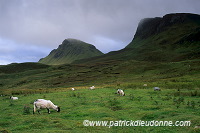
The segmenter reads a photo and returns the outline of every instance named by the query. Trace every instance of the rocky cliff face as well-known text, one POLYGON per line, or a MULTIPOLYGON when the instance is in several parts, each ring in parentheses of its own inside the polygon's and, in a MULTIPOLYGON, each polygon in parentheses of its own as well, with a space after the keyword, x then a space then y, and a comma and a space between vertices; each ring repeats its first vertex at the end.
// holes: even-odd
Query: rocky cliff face
POLYGON ((184 13, 179 13, 175 14, 168 14, 162 17, 163 18, 158 17, 154 18, 146 18, 141 20, 139 24, 135 35, 134 38, 140 37, 140 38, 144 39, 152 35, 158 34, 159 33, 165 30, 169 27, 176 24, 190 23, 194 22, 195 23, 200 23, 200 15, 184 13))
POLYGON ((39 60, 39 64, 40 63, 51 65, 58 65, 62 64, 71 63, 76 60, 93 57, 96 56, 103 55, 103 53, 97 49, 96 48, 96 47, 92 45, 79 40, 73 39, 65 39, 62 43, 57 49, 52 50, 48 56, 39 60))

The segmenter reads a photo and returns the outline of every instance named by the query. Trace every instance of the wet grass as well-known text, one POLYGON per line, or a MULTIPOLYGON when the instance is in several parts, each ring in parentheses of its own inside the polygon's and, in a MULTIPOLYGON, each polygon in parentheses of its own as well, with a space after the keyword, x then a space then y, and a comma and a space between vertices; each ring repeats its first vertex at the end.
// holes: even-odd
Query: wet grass
MULTIPOLYGON (((116 90, 116 87, 102 88, 96 88, 95 90, 91 90, 81 87, 75 91, 71 91, 70 89, 65 89, 60 92, 59 91, 51 93, 31 94, 26 96, 22 95, 17 95, 20 99, 16 101, 11 101, 7 96, 0 97, 1 121, 0 119, 1 131, 5 130, 9 132, 39 132, 89 132, 138 132, 190 132, 199 131, 198 129, 194 129, 195 126, 200 124, 199 121, 200 117, 199 116, 200 103, 199 96, 185 95, 176 95, 178 89, 170 89, 164 88, 160 91, 153 91, 153 88, 145 89, 128 88, 125 90, 126 96, 122 97, 115 94, 116 90), (112 128, 97 126, 99 127, 87 127, 83 126, 83 120, 104 121, 131 120, 135 121, 138 120, 150 121, 154 120, 163 121, 191 121, 191 126, 181 127, 141 127, 143 126, 135 127, 110 127, 112 128), (41 115, 37 114, 32 115, 32 102, 39 98, 43 98, 51 100, 55 104, 61 107, 61 113, 52 110, 49 115, 46 110, 42 110, 41 115), (176 102, 180 99, 181 102, 176 102)), ((190 93, 190 91, 186 89, 182 89, 182 92, 186 93, 190 93)), ((199 88, 196 92, 200 93, 199 88)))
POLYGON ((199 132, 199 129, 194 129, 195 126, 200 125, 199 121, 200 117, 199 111, 200 107, 200 89, 199 59, 176 62, 148 62, 131 60, 127 61, 114 60, 105 62, 99 62, 91 64, 80 64, 53 66, 45 66, 36 63, 20 64, 12 64, 6 67, 0 65, 0 117, 0 132, 88 132, 173 132, 199 132), (150 121, 155 120, 166 121, 191 121, 191 126, 183 127, 178 126, 166 127, 110 127, 112 128, 97 126, 99 127, 87 127, 83 126, 83 120, 106 121, 129 120, 146 120, 150 121), (47 114, 47 110, 42 110, 42 114, 32 114, 33 101, 39 98, 48 99, 61 107, 61 113, 51 111, 51 114, 47 114), (123 89, 127 96, 121 97, 115 94, 117 89, 123 89), (20 98, 16 101, 12 101, 8 98, 12 95, 20 98), (153 87, 160 87, 162 91, 153 91, 153 87), (88 88, 93 85, 97 88, 94 90, 89 90, 88 88), (70 91, 73 86, 77 91, 70 91), (142 85, 147 84, 147 86, 142 85))

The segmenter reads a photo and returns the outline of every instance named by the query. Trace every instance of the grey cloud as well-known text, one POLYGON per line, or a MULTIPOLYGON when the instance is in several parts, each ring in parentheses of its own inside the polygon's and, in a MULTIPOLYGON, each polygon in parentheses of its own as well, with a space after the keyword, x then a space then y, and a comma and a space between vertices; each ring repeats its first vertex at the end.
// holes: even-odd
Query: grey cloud
POLYGON ((39 47, 32 45, 19 44, 15 44, 15 42, 8 40, 2 40, 0 37, 0 64, 8 64, 14 62, 18 63, 23 62, 35 62, 39 60, 42 57, 46 56, 51 50, 51 49, 44 47, 43 46, 39 47))

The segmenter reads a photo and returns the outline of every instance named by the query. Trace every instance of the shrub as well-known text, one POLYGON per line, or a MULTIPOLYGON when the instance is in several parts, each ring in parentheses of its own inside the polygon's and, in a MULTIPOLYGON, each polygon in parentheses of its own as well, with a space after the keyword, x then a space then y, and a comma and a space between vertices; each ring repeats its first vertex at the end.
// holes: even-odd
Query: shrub
POLYGON ((23 112, 24 115, 30 114, 30 106, 26 105, 24 105, 23 112))
POLYGON ((0 133, 8 133, 10 132, 5 129, 0 129, 0 133))
POLYGON ((134 99, 134 98, 133 94, 131 94, 130 93, 129 98, 132 102, 134 99))
POLYGON ((14 105, 13 100, 10 100, 10 102, 9 106, 13 106, 14 105))
POLYGON ((141 101, 142 97, 140 96, 138 96, 137 99, 139 102, 141 101))
POLYGON ((114 111, 119 110, 123 109, 122 108, 119 104, 121 103, 114 98, 113 100, 109 100, 108 102, 109 104, 109 108, 114 111))
POLYGON ((195 108, 195 102, 193 101, 191 101, 191 107, 194 108, 195 108))
POLYGON ((198 96, 198 93, 196 89, 194 92, 191 92, 191 96, 198 96))

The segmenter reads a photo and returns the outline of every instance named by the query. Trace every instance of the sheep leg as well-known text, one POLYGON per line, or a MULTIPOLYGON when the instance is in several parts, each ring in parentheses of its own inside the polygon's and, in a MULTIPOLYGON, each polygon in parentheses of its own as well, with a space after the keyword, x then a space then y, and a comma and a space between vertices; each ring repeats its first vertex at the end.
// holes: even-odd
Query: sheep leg
POLYGON ((33 115, 35 113, 33 109, 33 115))
POLYGON ((38 113, 40 114, 40 109, 38 109, 38 113))
POLYGON ((50 109, 47 108, 48 114, 50 114, 50 109))

